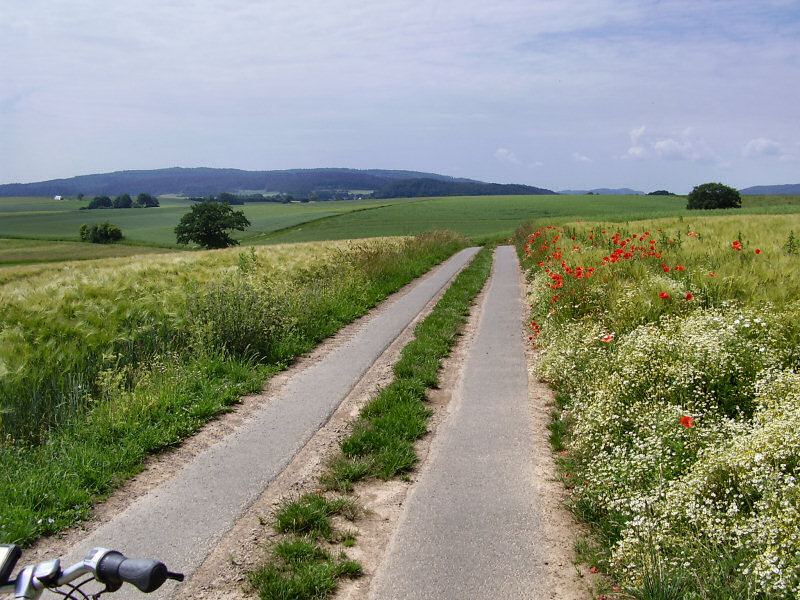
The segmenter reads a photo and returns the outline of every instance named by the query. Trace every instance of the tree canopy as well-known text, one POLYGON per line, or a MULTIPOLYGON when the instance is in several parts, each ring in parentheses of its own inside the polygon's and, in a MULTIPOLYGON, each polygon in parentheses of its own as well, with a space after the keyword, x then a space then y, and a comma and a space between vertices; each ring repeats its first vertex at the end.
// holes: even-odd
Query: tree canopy
POLYGON ((238 241, 230 236, 229 231, 236 230, 243 231, 251 224, 242 211, 234 211, 230 205, 217 202, 202 202, 191 207, 190 211, 183 216, 175 231, 178 244, 184 244, 195 243, 207 249, 223 248, 238 245, 238 241))
POLYGON ((81 240, 94 243, 109 243, 118 241, 124 238, 121 229, 117 226, 106 222, 101 224, 94 224, 90 226, 86 224, 81 225, 79 232, 81 240))
POLYGON ((694 188, 687 197, 687 209, 710 209, 741 208, 741 197, 738 190, 720 183, 705 183, 694 188))

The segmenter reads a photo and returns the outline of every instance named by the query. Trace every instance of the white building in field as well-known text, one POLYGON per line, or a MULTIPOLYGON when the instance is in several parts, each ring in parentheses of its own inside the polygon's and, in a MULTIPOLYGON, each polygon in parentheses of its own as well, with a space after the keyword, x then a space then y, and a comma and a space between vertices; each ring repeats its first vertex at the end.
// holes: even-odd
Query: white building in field
POLYGON ((63 199, 64 198, 60 195, 55 195, 53 199, 57 201, 59 201, 63 199))

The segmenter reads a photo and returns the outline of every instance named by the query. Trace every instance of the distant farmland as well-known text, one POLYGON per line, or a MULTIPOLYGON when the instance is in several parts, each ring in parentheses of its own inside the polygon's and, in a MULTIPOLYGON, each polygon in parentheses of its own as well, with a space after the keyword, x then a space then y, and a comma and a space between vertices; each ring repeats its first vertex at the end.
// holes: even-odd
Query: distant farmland
MULTIPOLYGON (((236 209, 244 211, 252 226, 234 236, 244 245, 254 245, 418 234, 426 231, 447 229, 475 239, 507 238, 522 222, 545 220, 554 223, 580 219, 622 222, 632 220, 698 214, 685 210, 685 198, 658 196, 600 196, 537 195, 533 196, 484 196, 337 201, 282 204, 278 203, 249 203, 236 209)), ((143 247, 178 250, 173 229, 192 204, 188 199, 163 197, 159 208, 80 210, 88 201, 55 201, 51 198, 0 198, 0 238, 17 239, 0 243, 0 265, 104 257, 141 253, 143 247), (106 222, 120 226, 125 237, 124 245, 102 247, 77 243, 80 225, 106 222), (34 246, 20 245, 19 240, 38 240, 34 246)), ((745 196, 739 214, 757 213, 791 213, 800 211, 800 196, 745 196)))

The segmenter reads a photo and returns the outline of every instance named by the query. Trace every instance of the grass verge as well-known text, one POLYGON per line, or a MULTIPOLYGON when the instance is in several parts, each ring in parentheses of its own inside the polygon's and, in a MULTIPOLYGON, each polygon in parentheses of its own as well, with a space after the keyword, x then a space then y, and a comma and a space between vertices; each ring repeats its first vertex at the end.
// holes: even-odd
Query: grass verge
MULTIPOLYGON (((484 286, 491 269, 492 250, 485 246, 454 281, 425 320, 416 327, 414 340, 404 348, 394 368, 395 381, 380 390, 364 408, 353 424, 351 435, 340 443, 340 453, 332 458, 319 481, 329 492, 352 492, 354 482, 372 477, 386 480, 410 470, 417 459, 412 443, 425 434, 431 411, 425 405, 427 389, 437 385, 442 360, 448 355, 465 323, 472 301, 484 286)), ((276 513, 274 528, 287 536, 272 547, 266 563, 250 575, 250 582, 261 598, 326 599, 335 589, 337 579, 361 575, 360 566, 347 558, 342 550, 335 559, 326 547, 340 542, 345 546, 352 545, 354 534, 350 532, 335 532, 330 519, 335 515, 355 518, 354 501, 340 497, 329 498, 320 491, 283 504, 276 513)))
POLYGON ((170 257, 141 258, 133 263, 74 265, 51 274, 38 273, 32 281, 13 282, 0 288, 4 309, 0 320, 0 542, 26 544, 42 535, 57 532, 86 517, 94 504, 139 470, 147 455, 176 445, 210 419, 227 410, 243 394, 260 390, 264 379, 372 307, 382 299, 464 246, 465 239, 445 233, 413 239, 364 243, 335 250, 313 246, 302 264, 285 268, 292 255, 280 254, 281 261, 271 261, 272 250, 233 253, 222 251, 170 257))

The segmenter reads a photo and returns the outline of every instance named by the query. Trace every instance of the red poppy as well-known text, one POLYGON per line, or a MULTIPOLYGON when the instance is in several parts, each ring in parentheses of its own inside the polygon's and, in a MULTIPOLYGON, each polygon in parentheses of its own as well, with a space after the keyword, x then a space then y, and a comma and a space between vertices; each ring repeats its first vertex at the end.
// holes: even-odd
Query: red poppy
POLYGON ((685 415, 681 417, 680 421, 682 426, 686 428, 693 428, 695 427, 695 423, 694 418, 690 416, 685 415))
POLYGON ((602 341, 608 343, 612 342, 614 340, 614 336, 611 334, 607 334, 601 338, 602 341))
POLYGON ((686 300, 692 300, 694 298, 693 294, 687 292, 685 296, 686 300))
POLYGON ((666 300, 670 299, 670 295, 666 292, 660 292, 659 295, 660 298, 666 300))
POLYGON ((759 249, 755 249, 755 253, 758 254, 762 253, 761 252, 761 250, 759 249))

